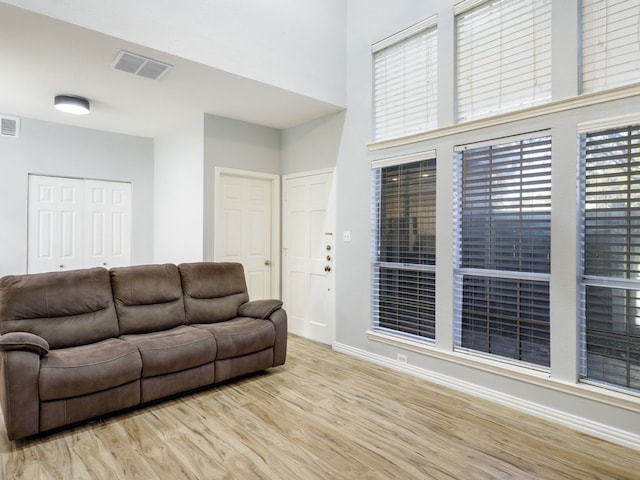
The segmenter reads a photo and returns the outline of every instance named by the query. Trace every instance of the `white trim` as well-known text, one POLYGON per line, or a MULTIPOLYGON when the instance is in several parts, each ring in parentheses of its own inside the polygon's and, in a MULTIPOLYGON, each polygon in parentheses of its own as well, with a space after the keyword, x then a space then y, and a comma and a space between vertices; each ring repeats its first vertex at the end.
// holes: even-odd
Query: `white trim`
POLYGON ((468 354, 458 351, 445 351, 437 349, 429 344, 374 331, 367 331, 367 337, 371 340, 445 361, 519 381, 583 398, 637 413, 640 413, 640 397, 623 392, 617 389, 605 389, 600 384, 574 383, 569 383, 557 381, 550 377, 549 372, 541 369, 534 370, 513 364, 500 362, 493 359, 468 354))
POLYGON ((440 351, 430 344, 399 337, 395 335, 374 331, 367 331, 367 337, 371 340, 443 360, 513 379, 537 384, 539 380, 546 380, 550 378, 549 370, 542 367, 532 368, 510 362, 503 362, 487 355, 479 355, 475 352, 471 353, 466 350, 456 348, 452 351, 440 351))
POLYGON ((461 2, 454 5, 454 15, 459 15, 465 13, 474 8, 490 1, 491 0, 466 0, 461 2))
POLYGON ((330 167, 322 169, 300 172, 291 174, 283 175, 282 177, 283 181, 285 180, 305 177, 318 175, 328 173, 335 173, 336 170, 335 167, 330 167))
POLYGON ((377 42, 372 45, 372 53, 376 53, 388 47, 398 43, 424 30, 426 30, 437 25, 437 16, 434 15, 418 23, 377 42))
POLYGON ((281 207, 280 203, 281 193, 281 183, 279 175, 222 167, 215 167, 214 172, 215 205, 214 212, 214 260, 218 261, 219 243, 219 220, 221 216, 219 209, 222 204, 221 197, 220 179, 222 175, 234 176, 257 179, 270 180, 272 188, 272 197, 271 201, 272 213, 271 238, 271 289, 273 298, 281 298, 280 282, 281 268, 281 238, 280 234, 281 226, 281 207))
MULTIPOLYGON (((373 353, 341 343, 333 343, 333 349, 337 352, 347 354, 394 370, 409 374, 415 377, 508 407, 516 410, 614 443, 640 451, 640 435, 595 422, 588 419, 532 402, 485 387, 451 377, 416 366, 396 361, 384 356, 373 353)), ((576 395, 576 390, 583 390, 581 397, 597 401, 601 401, 600 395, 592 395, 588 386, 579 385, 574 387, 549 380, 534 380, 533 376, 530 383, 564 393, 576 395)), ((452 360, 448 356, 452 355, 445 352, 437 352, 436 356, 448 360, 452 360)), ((627 409, 638 412, 640 407, 636 402, 632 408, 630 404, 627 409)), ((621 402, 604 402, 616 406, 621 406, 621 402)), ((421 353, 425 353, 426 348, 422 346, 421 353)), ((480 368, 476 365, 468 365, 475 368, 480 368)), ((368 332, 370 339, 373 332, 368 332)), ((398 342, 409 343, 405 340, 398 342)))
POLYGON ((462 144, 454 146, 454 151, 464 151, 470 149, 514 143, 519 141, 548 136, 550 135, 550 129, 542 129, 544 130, 533 131, 515 135, 490 139, 483 141, 462 144))
POLYGON ((416 271, 427 272, 436 272, 436 264, 428 264, 424 265, 420 264, 402 263, 388 262, 373 262, 373 266, 384 268, 394 268, 398 270, 416 271))
POLYGON ((608 287, 616 289, 631 289, 636 290, 640 289, 640 280, 625 279, 608 277, 600 277, 592 275, 583 275, 581 283, 584 285, 593 286, 599 286, 608 287))
POLYGON ((437 158, 437 153, 435 149, 421 152, 403 155, 377 160, 371 161, 371 168, 375 169, 399 165, 409 163, 416 161, 435 159, 437 158))
POLYGON ((570 383, 556 381, 550 377, 549 373, 538 370, 533 370, 517 365, 499 362, 494 359, 482 358, 454 351, 445 351, 437 349, 429 344, 372 331, 367 331, 367 337, 371 340, 449 362, 509 378, 515 380, 588 399, 633 412, 640 412, 640 397, 627 394, 615 389, 604 389, 600 386, 595 386, 584 383, 570 383))
POLYGON ((492 278, 504 279, 521 280, 543 282, 549 282, 552 276, 548 273, 528 272, 505 270, 497 270, 477 268, 455 268, 457 274, 463 276, 470 276, 492 278))
POLYGON ((635 125, 640 124, 640 112, 631 114, 613 117, 586 122, 578 123, 577 126, 577 132, 578 134, 607 129, 625 126, 628 125, 635 125))
POLYGON ((625 86, 601 92, 592 93, 553 102, 538 106, 485 118, 450 125, 414 135, 377 142, 368 145, 369 151, 373 151, 402 146, 425 141, 437 139, 452 135, 457 135, 468 132, 548 115, 628 98, 640 95, 640 82, 631 86, 625 86))

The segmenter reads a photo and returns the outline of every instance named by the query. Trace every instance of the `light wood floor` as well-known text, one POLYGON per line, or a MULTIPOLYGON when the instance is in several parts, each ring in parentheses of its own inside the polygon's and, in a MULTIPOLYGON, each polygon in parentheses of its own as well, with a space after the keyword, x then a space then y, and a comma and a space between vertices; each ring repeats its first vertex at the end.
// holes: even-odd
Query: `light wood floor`
POLYGON ((256 376, 57 433, 20 442, 8 442, 5 432, 0 432, 2 472, 5 479, 288 479, 564 479, 640 479, 640 452, 618 446, 375 365, 334 352, 328 348, 291 336, 287 364, 256 376))

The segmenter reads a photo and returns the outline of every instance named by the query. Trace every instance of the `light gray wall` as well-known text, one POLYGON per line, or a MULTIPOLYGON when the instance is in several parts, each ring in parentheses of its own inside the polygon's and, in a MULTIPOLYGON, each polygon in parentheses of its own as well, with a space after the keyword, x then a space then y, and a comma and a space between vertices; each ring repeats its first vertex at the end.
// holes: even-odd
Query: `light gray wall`
POLYGON ((132 263, 150 263, 153 259, 153 158, 154 152, 153 141, 149 139, 61 125, 22 117, 19 138, 0 137, 0 275, 26 273, 27 262, 28 173, 45 175, 112 180, 132 183, 132 263))
POLYGON ((341 142, 345 116, 345 111, 332 115, 326 116, 297 127, 282 131, 282 174, 284 175, 335 167, 341 142))
MULTIPOLYGON (((399 351, 407 355, 409 363, 457 384, 475 385, 484 390, 494 392, 495 398, 515 400, 533 411, 556 412, 558 418, 574 416, 588 428, 599 425, 636 436, 640 435, 637 410, 621 407, 615 400, 595 395, 589 398, 567 393, 570 389, 554 388, 563 384, 574 385, 577 379, 576 359, 577 353, 576 255, 577 196, 576 191, 576 125, 580 122, 636 113, 640 98, 616 101, 465 132, 380 151, 369 151, 367 147, 372 138, 372 64, 371 45, 434 14, 438 14, 439 40, 439 126, 452 125, 454 118, 454 77, 453 6, 458 0, 419 2, 411 0, 349 0, 348 4, 347 71, 347 110, 337 160, 337 232, 351 231, 351 243, 338 241, 336 247, 336 346, 352 352, 394 360, 399 351), (370 287, 370 164, 373 160, 433 149, 437 150, 437 263, 436 318, 437 343, 434 350, 447 354, 453 352, 453 145, 533 131, 548 128, 553 137, 551 328, 551 381, 541 381, 533 375, 530 382, 487 372, 445 359, 442 355, 427 355, 372 340, 366 335, 371 326, 370 287)), ((576 95, 577 42, 561 37, 553 43, 554 67, 554 95, 557 100, 576 95)), ((570 23, 576 21, 577 0, 553 0, 555 24, 561 19, 569 24, 566 29, 574 36, 578 29, 570 23)), ((305 135, 302 130, 287 133, 287 147, 305 135)), ((301 149, 293 148, 285 154, 287 169, 294 169, 293 153, 301 149)), ((326 142, 336 141, 330 134, 326 142)))
POLYGON ((204 260, 214 260, 215 167, 220 167, 278 175, 281 171, 281 140, 282 132, 279 130, 212 115, 204 115, 204 260))
POLYGON ((154 263, 175 263, 203 261, 203 211, 204 207, 203 166, 203 117, 199 115, 174 131, 155 139, 155 165, 154 174, 155 182, 154 263))

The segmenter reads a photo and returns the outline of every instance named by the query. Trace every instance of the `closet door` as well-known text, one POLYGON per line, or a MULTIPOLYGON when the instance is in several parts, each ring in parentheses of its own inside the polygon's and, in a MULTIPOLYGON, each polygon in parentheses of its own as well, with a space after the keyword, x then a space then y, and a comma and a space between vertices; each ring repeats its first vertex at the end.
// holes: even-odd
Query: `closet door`
POLYGON ((83 253, 83 180, 75 179, 29 175, 28 245, 28 273, 82 268, 84 264, 83 253))
POLYGON ((98 266, 110 267, 129 265, 131 252, 131 184, 127 183, 29 175, 28 241, 28 273, 67 270, 98 266))
POLYGON ((130 264, 130 245, 131 185, 127 183, 91 180, 84 180, 84 267, 102 266, 109 268, 116 266, 125 266, 130 264))

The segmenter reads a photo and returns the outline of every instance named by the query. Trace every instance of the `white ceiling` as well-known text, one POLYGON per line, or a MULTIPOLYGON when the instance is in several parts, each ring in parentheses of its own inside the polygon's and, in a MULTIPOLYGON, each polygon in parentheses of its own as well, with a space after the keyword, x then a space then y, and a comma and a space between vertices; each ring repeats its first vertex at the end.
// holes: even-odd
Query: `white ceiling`
POLYGON ((148 137, 161 136, 205 113, 217 115, 279 129, 292 127, 343 109, 337 106, 213 68, 6 4, 0 2, 0 113, 108 131, 148 137), (121 49, 173 65, 172 70, 159 80, 155 81, 111 69, 111 63, 121 49), (53 97, 59 94, 70 94, 86 97, 91 103, 90 115, 75 116, 59 112, 53 108, 53 97))

